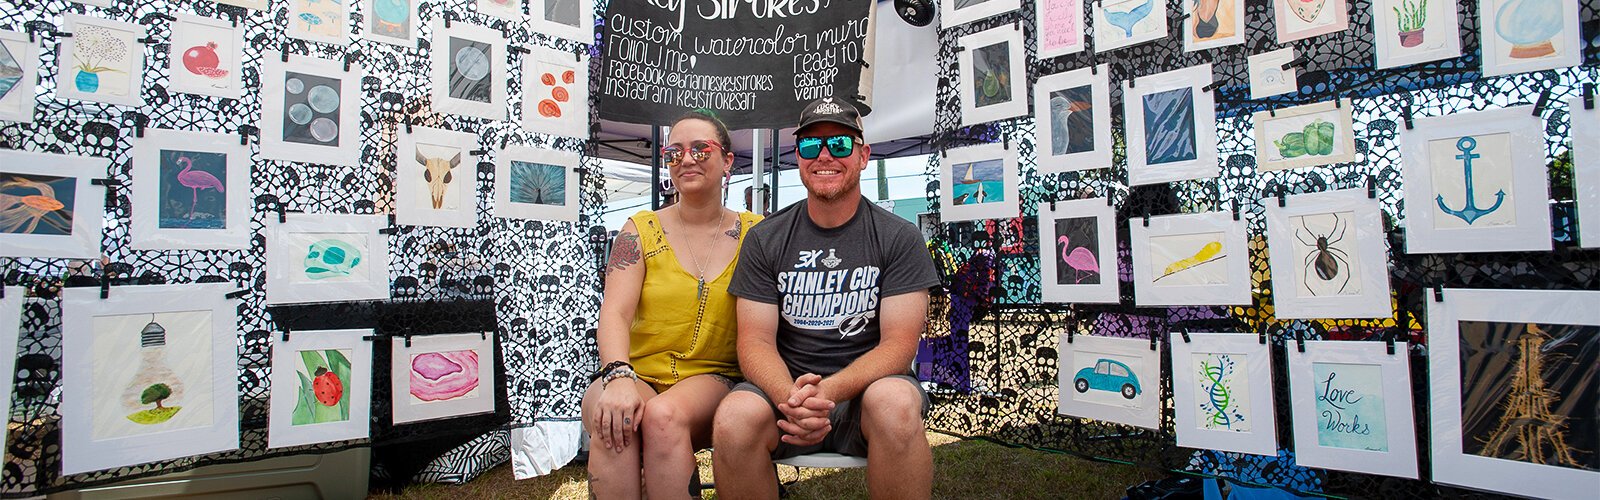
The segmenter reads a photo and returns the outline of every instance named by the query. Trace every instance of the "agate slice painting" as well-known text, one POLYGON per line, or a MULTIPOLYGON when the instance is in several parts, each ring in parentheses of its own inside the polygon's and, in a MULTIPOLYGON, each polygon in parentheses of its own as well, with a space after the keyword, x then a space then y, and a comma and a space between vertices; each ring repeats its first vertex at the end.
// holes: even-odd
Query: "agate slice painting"
POLYGON ((398 424, 491 412, 495 411, 494 370, 494 337, 488 332, 420 336, 393 339, 391 344, 392 360, 391 372, 393 423, 398 424))

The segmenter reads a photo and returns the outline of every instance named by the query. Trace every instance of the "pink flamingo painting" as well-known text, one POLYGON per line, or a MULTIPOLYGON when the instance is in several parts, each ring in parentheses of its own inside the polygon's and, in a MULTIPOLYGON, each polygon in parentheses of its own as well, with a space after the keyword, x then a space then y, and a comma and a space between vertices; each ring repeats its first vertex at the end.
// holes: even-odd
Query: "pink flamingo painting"
POLYGON ((1061 261, 1078 272, 1079 278, 1074 283, 1083 281, 1083 273, 1099 274, 1099 266, 1096 258, 1090 250, 1082 246, 1071 248, 1069 237, 1064 235, 1057 238, 1061 248, 1061 261))
POLYGON ((194 162, 187 156, 180 156, 174 161, 184 166, 183 170, 177 174, 177 180, 183 186, 191 188, 192 192, 191 210, 186 218, 194 219, 194 211, 198 201, 198 191, 209 188, 214 189, 220 193, 225 191, 223 183, 209 172, 191 170, 194 162))

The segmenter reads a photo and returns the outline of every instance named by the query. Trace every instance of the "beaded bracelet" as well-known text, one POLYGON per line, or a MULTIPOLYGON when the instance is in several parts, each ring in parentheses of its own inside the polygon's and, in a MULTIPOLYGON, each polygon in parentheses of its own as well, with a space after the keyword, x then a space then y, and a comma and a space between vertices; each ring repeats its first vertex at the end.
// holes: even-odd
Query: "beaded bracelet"
POLYGON ((606 386, 611 382, 620 378, 631 378, 638 381, 638 375, 632 370, 631 366, 624 367, 619 365, 619 367, 612 369, 603 376, 602 388, 606 386))
POLYGON ((598 380, 616 369, 620 367, 626 367, 631 371, 633 367, 629 362, 623 360, 619 360, 608 363, 595 372, 591 377, 591 381, 598 380))

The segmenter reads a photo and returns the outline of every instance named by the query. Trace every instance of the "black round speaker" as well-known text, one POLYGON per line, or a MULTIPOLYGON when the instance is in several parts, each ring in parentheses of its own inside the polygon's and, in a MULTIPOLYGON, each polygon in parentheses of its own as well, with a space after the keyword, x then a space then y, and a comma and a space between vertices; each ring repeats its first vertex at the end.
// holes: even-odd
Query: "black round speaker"
POLYGON ((916 27, 923 27, 929 25, 936 16, 936 4, 934 0, 894 0, 894 7, 900 18, 909 24, 916 27))

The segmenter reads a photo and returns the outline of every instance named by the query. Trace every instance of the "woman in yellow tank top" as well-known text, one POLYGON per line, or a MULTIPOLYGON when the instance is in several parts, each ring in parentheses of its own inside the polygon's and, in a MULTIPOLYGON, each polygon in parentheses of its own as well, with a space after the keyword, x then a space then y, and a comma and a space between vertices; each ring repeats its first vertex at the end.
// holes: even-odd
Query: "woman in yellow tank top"
POLYGON ((640 498, 642 478, 650 499, 687 498, 689 477, 697 472, 693 450, 710 445, 712 417, 719 402, 739 379, 734 302, 727 289, 745 232, 761 218, 749 212, 737 213, 722 207, 722 197, 733 160, 727 128, 715 117, 697 112, 683 116, 672 125, 662 155, 681 200, 656 212, 642 211, 631 217, 619 232, 610 255, 597 335, 601 367, 582 402, 583 424, 593 440, 588 465, 590 491, 598 498, 640 498))

